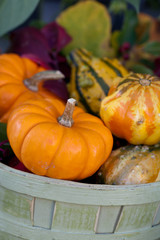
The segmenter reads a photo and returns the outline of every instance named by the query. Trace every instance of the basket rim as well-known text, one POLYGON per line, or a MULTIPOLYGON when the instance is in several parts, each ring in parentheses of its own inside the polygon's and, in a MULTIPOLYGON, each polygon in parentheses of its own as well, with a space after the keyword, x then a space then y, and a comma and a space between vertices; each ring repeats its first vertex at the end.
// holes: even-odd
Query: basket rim
POLYGON ((28 177, 42 181, 49 182, 52 184, 58 184, 69 185, 84 188, 89 187, 93 187, 91 188, 99 190, 102 189, 109 189, 107 188, 115 189, 119 188, 124 189, 136 187, 137 188, 156 186, 160 185, 160 182, 156 182, 144 184, 140 184, 124 185, 116 185, 100 184, 96 184, 79 182, 70 180, 66 180, 51 178, 44 176, 37 175, 33 173, 26 172, 16 169, 13 168, 9 166, 2 163, 0 163, 0 169, 2 169, 11 173, 20 175, 24 177, 28 177))
POLYGON ((62 196, 64 202, 68 202, 86 204, 88 203, 92 205, 104 205, 108 204, 113 205, 119 205, 120 203, 124 203, 129 205, 134 204, 145 203, 149 203, 153 202, 160 201, 160 182, 156 182, 152 183, 135 185, 117 185, 95 184, 77 182, 66 180, 53 179, 48 177, 40 176, 30 173, 15 169, 4 164, 0 162, 0 186, 19 193, 30 195, 34 197, 38 197, 53 200, 62 200, 62 196), (99 199, 97 196, 98 193, 99 199))

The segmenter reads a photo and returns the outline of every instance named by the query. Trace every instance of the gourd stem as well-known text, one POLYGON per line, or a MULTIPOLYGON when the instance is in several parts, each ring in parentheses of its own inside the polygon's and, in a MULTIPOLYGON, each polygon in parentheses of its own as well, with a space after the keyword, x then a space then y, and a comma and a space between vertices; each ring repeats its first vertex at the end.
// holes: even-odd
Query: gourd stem
POLYGON ((62 116, 58 117, 58 120, 59 124, 60 124, 66 127, 72 127, 73 123, 73 119, 72 119, 74 108, 75 108, 76 100, 72 98, 71 98, 67 100, 66 106, 62 116))
POLYGON ((145 79, 140 79, 139 81, 142 86, 147 86, 151 85, 151 80, 147 79, 143 78, 145 79))
POLYGON ((23 82, 26 87, 32 91, 36 92, 38 91, 38 87, 39 83, 43 81, 56 79, 60 79, 64 78, 64 76, 60 71, 56 70, 57 71, 51 70, 47 70, 45 71, 44 71, 37 73, 30 78, 25 79, 23 82))

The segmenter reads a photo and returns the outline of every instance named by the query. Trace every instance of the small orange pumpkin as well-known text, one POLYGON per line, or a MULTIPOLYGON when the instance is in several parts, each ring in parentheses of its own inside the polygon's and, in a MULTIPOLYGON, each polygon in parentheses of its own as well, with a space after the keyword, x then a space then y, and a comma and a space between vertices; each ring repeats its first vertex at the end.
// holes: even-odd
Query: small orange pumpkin
POLYGON ((50 177, 61 179, 80 180, 93 175, 108 157, 112 149, 113 143, 113 138, 110 131, 99 118, 85 112, 80 108, 76 106, 74 110, 75 100, 73 99, 69 99, 65 108, 63 103, 57 99, 41 99, 37 100, 29 100, 15 108, 10 115, 7 126, 8 139, 15 154, 18 158, 29 170, 38 175, 44 175, 50 177))
POLYGON ((0 55, 0 122, 7 122, 8 117, 11 110, 16 106, 22 102, 28 99, 33 98, 40 98, 50 96, 48 97, 57 97, 42 87, 42 80, 45 80, 57 78, 63 78, 62 74, 58 72, 48 71, 42 67, 39 66, 35 63, 27 58, 23 58, 16 54, 9 53, 0 55))
POLYGON ((106 126, 110 129, 113 134, 119 138, 124 138, 130 143, 135 145, 142 144, 150 145, 157 144, 160 140, 160 78, 146 74, 139 74, 133 73, 125 77, 117 80, 116 79, 114 85, 110 88, 109 95, 105 97, 101 104, 100 115, 106 126))

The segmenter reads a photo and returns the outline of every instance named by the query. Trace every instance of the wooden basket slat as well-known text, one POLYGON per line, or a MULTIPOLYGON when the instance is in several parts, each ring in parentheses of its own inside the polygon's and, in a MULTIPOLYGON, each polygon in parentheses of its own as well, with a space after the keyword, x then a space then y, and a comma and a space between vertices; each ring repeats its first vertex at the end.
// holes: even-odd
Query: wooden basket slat
POLYGON ((99 209, 99 210, 96 221, 95 230, 96 233, 113 233, 114 231, 116 222, 118 221, 119 215, 121 211, 121 206, 112 206, 104 207, 106 206, 101 206, 99 209))
POLYGON ((33 197, 15 192, 4 188, 0 186, 0 215, 4 217, 5 216, 9 218, 15 220, 13 221, 23 222, 23 223, 28 225, 32 225, 31 218, 31 212, 30 212, 33 200, 33 197))
POLYGON ((89 233, 94 233, 94 229, 96 218, 96 217, 98 210, 98 206, 90 206, 86 205, 72 204, 61 202, 56 202, 55 205, 55 209, 54 213, 52 226, 53 230, 57 230, 65 232, 75 232, 80 233, 78 232, 89 233))
POLYGON ((7 232, 1 232, 0 230, 0 239, 3 240, 26 240, 26 239, 14 236, 11 234, 5 233, 7 232))
POLYGON ((51 229, 53 213, 54 209, 54 205, 55 205, 54 201, 44 199, 40 198, 35 198, 34 203, 33 223, 33 226, 42 227, 47 229, 51 229))
POLYGON ((44 228, 33 227, 27 225, 19 224, 16 222, 10 222, 10 221, 6 219, 4 224, 4 219, 0 219, 0 240, 3 233, 4 232, 8 232, 9 234, 17 236, 17 240, 19 240, 18 237, 21 238, 23 237, 25 240, 158 240, 160 235, 160 231, 159 227, 156 226, 150 229, 145 229, 142 231, 128 233, 106 234, 102 234, 74 233, 70 232, 54 231, 48 230, 44 228))
POLYGON ((125 232, 134 231, 140 229, 147 228, 151 228, 154 216, 156 211, 159 204, 159 202, 157 202, 155 203, 144 204, 138 205, 128 206, 124 206, 118 223, 116 228, 115 232, 125 232))
POLYGON ((153 221, 152 226, 155 226, 159 224, 160 226, 160 203, 156 211, 153 221))

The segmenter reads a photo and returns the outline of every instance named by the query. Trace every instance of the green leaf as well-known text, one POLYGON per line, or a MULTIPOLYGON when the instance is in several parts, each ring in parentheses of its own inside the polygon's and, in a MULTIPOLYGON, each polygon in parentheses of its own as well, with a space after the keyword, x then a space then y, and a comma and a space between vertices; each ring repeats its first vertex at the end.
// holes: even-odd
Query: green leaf
POLYGON ((159 56, 160 54, 160 42, 155 41, 151 41, 147 43, 146 43, 143 48, 144 51, 155 56, 159 56))
POLYGON ((102 4, 97 1, 90 0, 86 1, 81 1, 73 5, 65 10, 60 14, 56 20, 61 26, 65 28, 68 33, 72 38, 71 43, 66 46, 63 51, 66 56, 72 49, 81 47, 85 48, 89 51, 91 51, 94 55, 102 57, 102 56, 106 55, 107 49, 111 34, 111 19, 108 11, 106 7, 102 4))
POLYGON ((127 10, 127 5, 125 1, 126 0, 120 0, 122 1, 116 0, 112 0, 110 3, 109 7, 109 11, 115 14, 117 14, 123 12, 127 10))
POLYGON ((119 40, 121 33, 121 31, 117 30, 116 30, 112 33, 111 40, 111 45, 114 49, 117 54, 118 54, 119 46, 120 48, 119 44, 119 40))
POLYGON ((40 0, 0 0, 0 36, 4 35, 5 34, 9 31, 15 28, 24 22, 30 16, 37 6, 40 0))
POLYGON ((7 127, 6 123, 0 123, 0 142, 1 142, 8 139, 7 134, 7 127))
POLYGON ((121 32, 119 39, 119 45, 121 45, 125 42, 129 42, 132 45, 134 45, 136 41, 136 27, 138 23, 138 20, 137 15, 134 10, 129 10, 125 12, 124 21, 121 32))
POLYGON ((153 60, 151 59, 153 58, 149 59, 143 58, 139 60, 140 63, 153 70, 155 66, 155 64, 153 60))
POLYGON ((32 22, 28 25, 34 27, 38 29, 44 28, 43 27, 47 24, 41 20, 32 20, 34 21, 30 21, 32 22))
POLYGON ((140 31, 137 33, 137 37, 136 41, 138 45, 143 44, 149 40, 150 34, 150 22, 148 25, 147 23, 145 29, 143 25, 143 30, 141 29, 140 28, 141 32, 140 31))
POLYGON ((137 13, 139 13, 140 5, 141 0, 125 0, 126 2, 132 5, 135 9, 137 13))
POLYGON ((144 65, 140 64, 134 64, 131 68, 132 71, 138 73, 146 74, 150 74, 153 75, 153 71, 151 69, 144 65))

